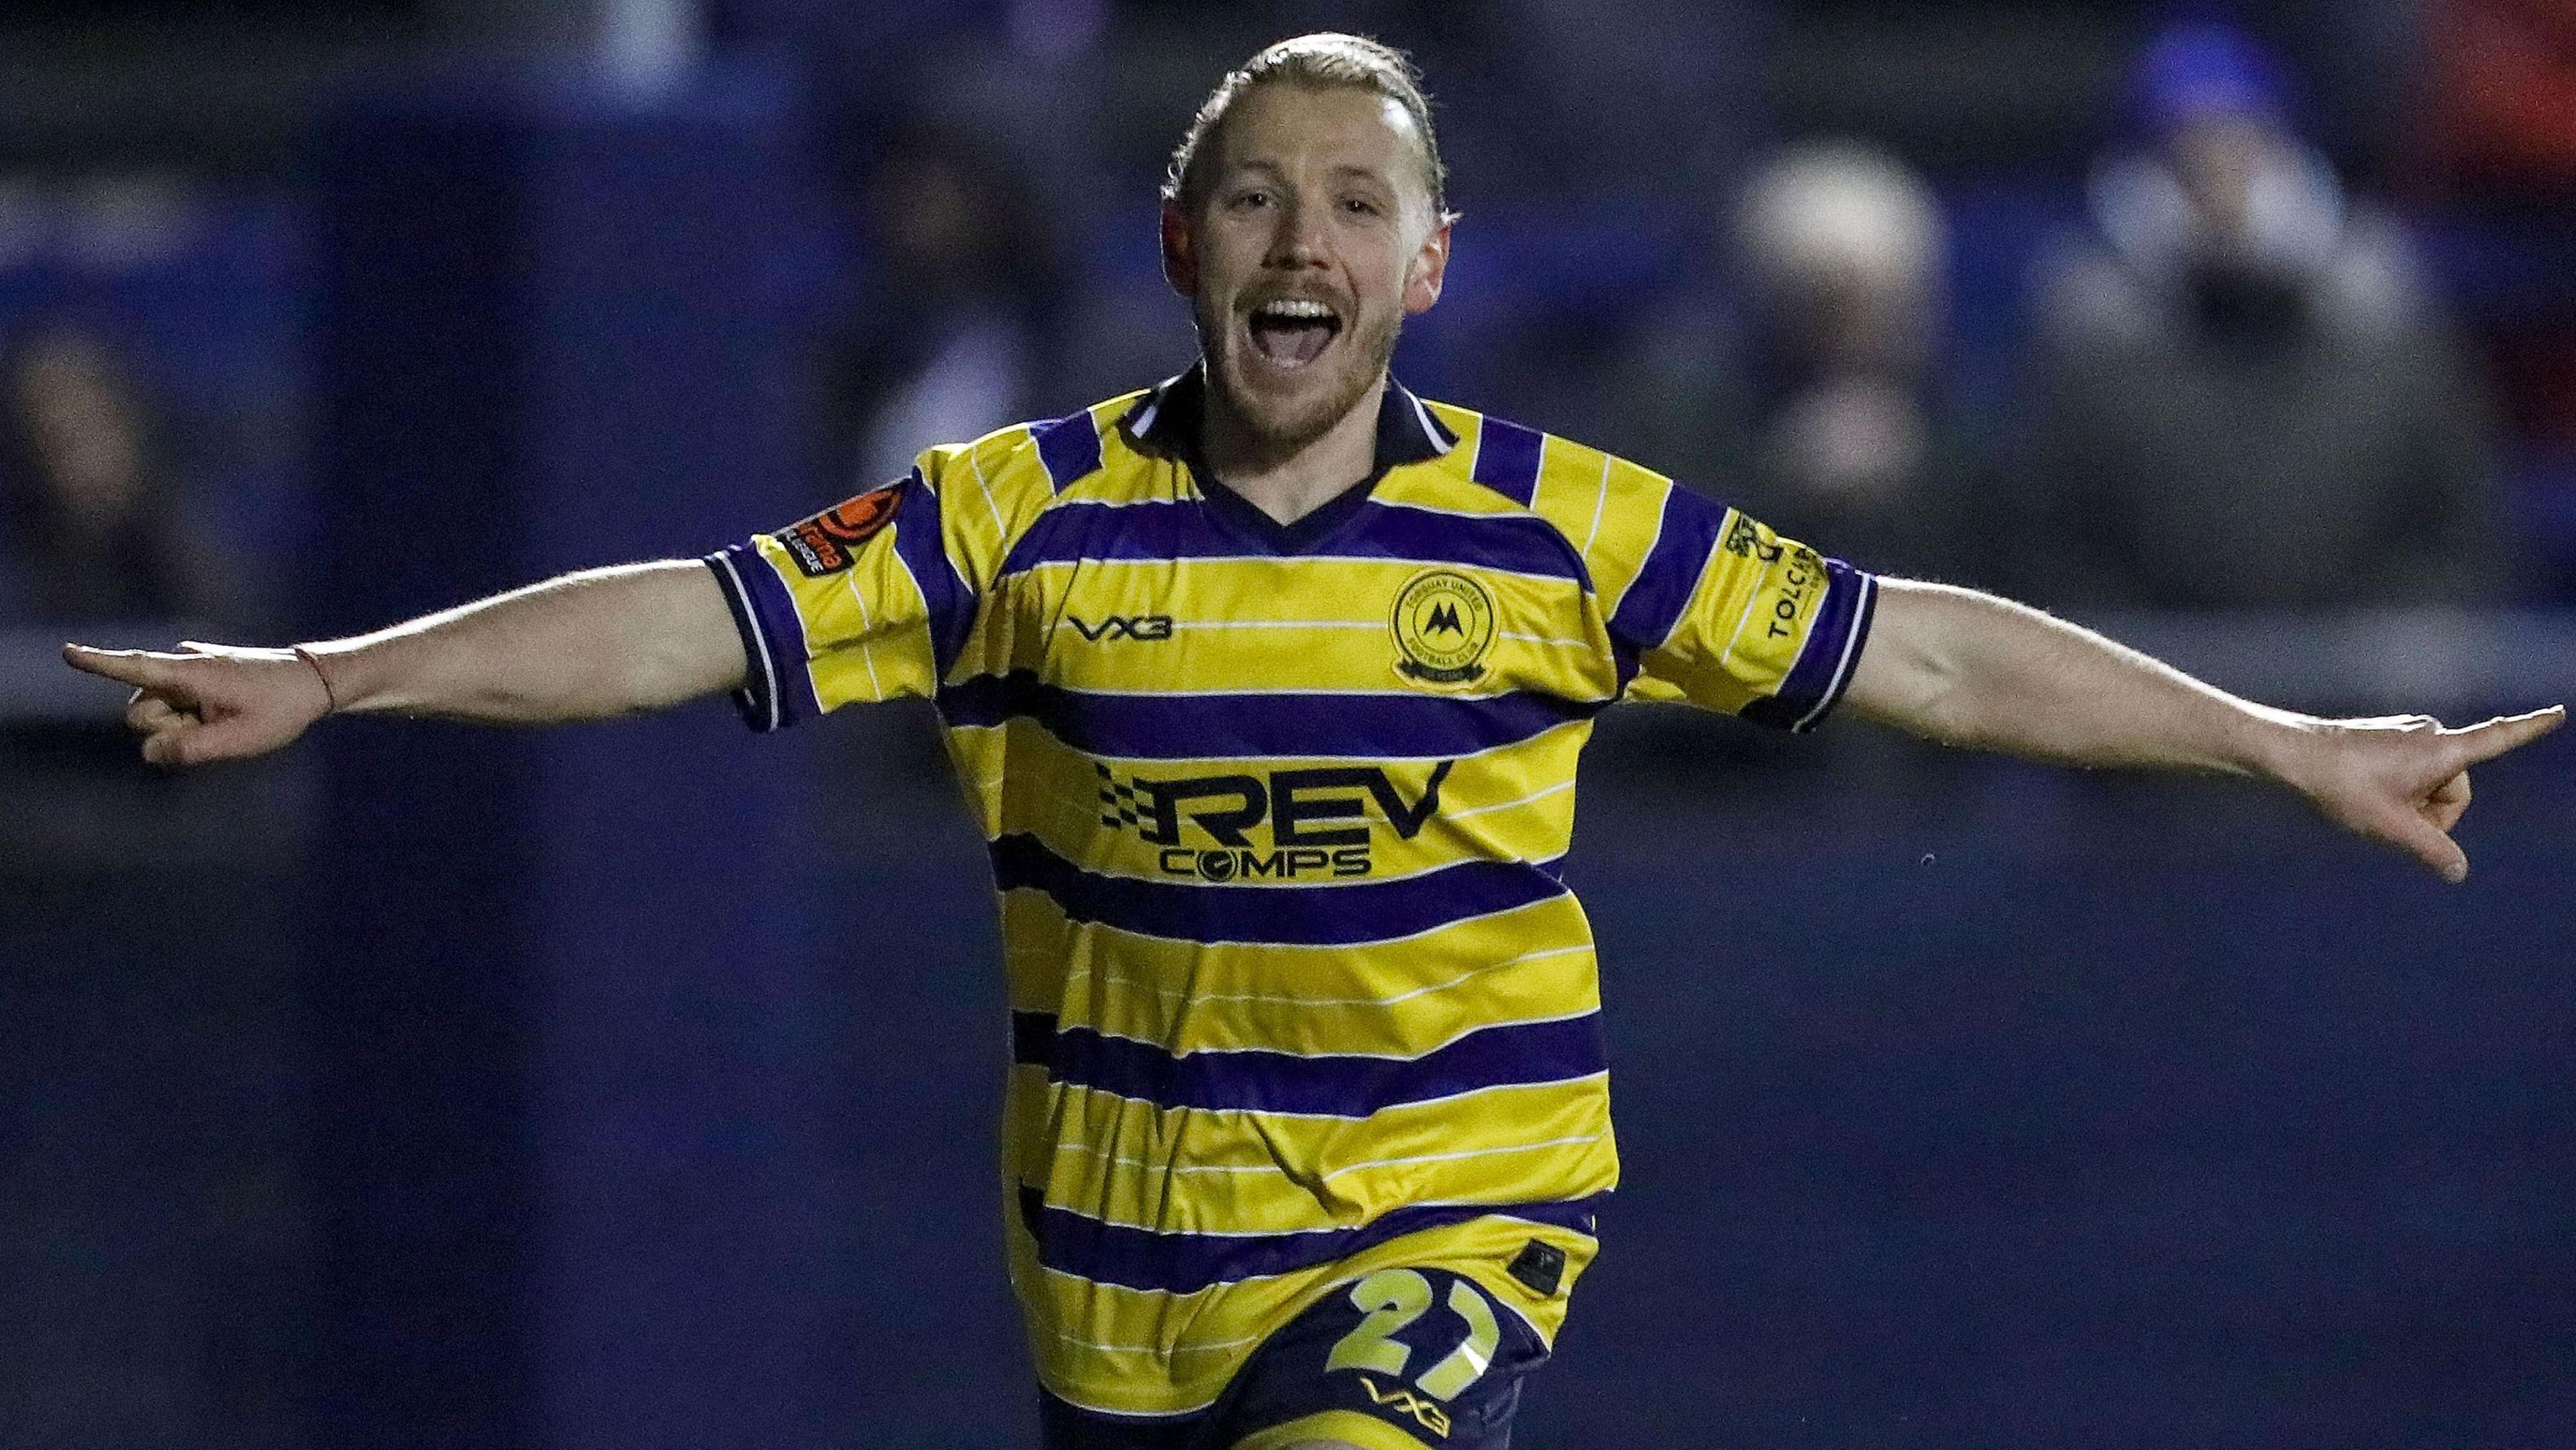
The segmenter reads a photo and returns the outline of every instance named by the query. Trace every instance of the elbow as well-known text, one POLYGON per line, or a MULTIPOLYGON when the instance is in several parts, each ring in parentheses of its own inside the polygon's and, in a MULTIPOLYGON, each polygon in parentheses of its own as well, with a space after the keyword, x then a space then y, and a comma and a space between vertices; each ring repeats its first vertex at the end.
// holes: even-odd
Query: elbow
POLYGON ((1970 707, 1974 702, 1971 693, 1964 688, 1964 675, 1957 662, 1941 655, 1927 655, 1912 673, 1910 695, 1905 704, 1905 717, 1899 722, 1911 732, 1948 746, 1973 748, 1987 743, 1970 707))
POLYGON ((1967 706, 1972 703, 1965 685, 1965 671, 1957 658, 1921 639, 1874 639, 1849 691, 1850 704, 1866 718, 1948 744, 1973 744, 1973 724, 1967 706))
POLYGON ((1980 646, 1983 599, 1967 591, 1939 585, 1893 581, 1884 584, 1878 623, 1860 661, 1851 690, 1851 703, 1869 718, 1945 744, 1970 747, 1987 743, 1991 734, 1985 717, 1994 703, 1990 680, 1981 685, 1973 652, 1980 646))

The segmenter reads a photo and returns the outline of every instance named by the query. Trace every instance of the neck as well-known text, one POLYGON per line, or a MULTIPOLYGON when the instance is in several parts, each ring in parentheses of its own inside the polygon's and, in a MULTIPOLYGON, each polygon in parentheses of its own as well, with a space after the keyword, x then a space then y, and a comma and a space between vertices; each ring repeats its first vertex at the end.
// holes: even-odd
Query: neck
POLYGON ((1207 464, 1225 484, 1277 522, 1290 525, 1366 478, 1375 465, 1378 416, 1388 380, 1383 371, 1347 412, 1320 435, 1300 443, 1286 444, 1254 435, 1214 384, 1207 388, 1201 443, 1207 464))

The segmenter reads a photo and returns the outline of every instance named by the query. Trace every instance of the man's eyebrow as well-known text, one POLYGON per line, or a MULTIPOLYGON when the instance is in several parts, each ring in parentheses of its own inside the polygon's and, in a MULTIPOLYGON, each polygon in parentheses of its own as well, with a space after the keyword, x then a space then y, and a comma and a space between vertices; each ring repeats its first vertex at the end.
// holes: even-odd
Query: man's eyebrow
MULTIPOLYGON (((1237 175, 1248 173, 1261 173, 1271 177, 1285 177, 1286 169, 1277 162, 1259 158, 1230 161, 1222 174, 1237 175)), ((1330 174, 1338 178, 1354 178, 1382 185, 1391 185, 1392 181, 1383 170, 1354 163, 1341 163, 1330 168, 1330 174)))

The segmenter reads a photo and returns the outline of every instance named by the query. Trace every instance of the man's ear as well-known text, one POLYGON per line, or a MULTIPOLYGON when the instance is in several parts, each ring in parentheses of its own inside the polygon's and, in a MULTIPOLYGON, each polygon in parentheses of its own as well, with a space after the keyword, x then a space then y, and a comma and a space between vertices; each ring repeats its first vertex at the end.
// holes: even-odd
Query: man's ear
POLYGON ((1403 298, 1405 313, 1416 316, 1430 309, 1439 299, 1445 279, 1445 270, 1450 250, 1453 222, 1444 219, 1431 232, 1409 265, 1403 298))
POLYGON ((1160 211, 1159 236, 1163 272, 1168 284, 1184 298, 1194 298, 1199 286, 1199 271, 1195 248, 1195 239, 1190 223, 1178 205, 1166 202, 1160 211))

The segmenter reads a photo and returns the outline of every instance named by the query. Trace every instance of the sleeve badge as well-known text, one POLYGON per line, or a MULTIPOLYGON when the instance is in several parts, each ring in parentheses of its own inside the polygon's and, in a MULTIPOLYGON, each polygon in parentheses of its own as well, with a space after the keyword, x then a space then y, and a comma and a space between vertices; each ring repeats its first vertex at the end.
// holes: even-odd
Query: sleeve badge
POLYGON ((803 574, 810 578, 821 578, 847 571, 853 566, 858 548, 892 521, 903 497, 902 484, 892 484, 855 497, 774 534, 803 574))

